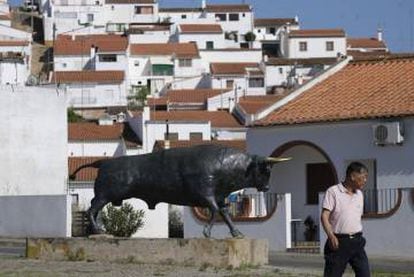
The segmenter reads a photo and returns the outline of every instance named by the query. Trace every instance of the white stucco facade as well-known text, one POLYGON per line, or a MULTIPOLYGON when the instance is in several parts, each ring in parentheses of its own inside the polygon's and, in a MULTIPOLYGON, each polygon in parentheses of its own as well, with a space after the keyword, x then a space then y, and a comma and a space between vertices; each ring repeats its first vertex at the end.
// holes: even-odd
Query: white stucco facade
POLYGON ((203 34, 191 33, 179 33, 178 36, 178 41, 181 43, 195 42, 199 50, 207 49, 207 44, 210 43, 212 44, 212 49, 218 49, 225 48, 225 46, 224 33, 207 33, 203 34))
POLYGON ((116 140, 112 141, 69 141, 68 146, 68 156, 71 157, 113 157, 122 156, 126 154, 126 146, 122 140, 116 140))
POLYGON ((299 38, 293 37, 286 39, 286 43, 281 46, 285 47, 284 51, 284 56, 288 58, 325 58, 329 57, 331 58, 338 57, 338 55, 346 55, 346 36, 342 37, 309 37, 299 38), (306 50, 300 50, 300 43, 306 43, 306 50), (332 43, 334 47, 330 50, 327 50, 327 43, 332 43))

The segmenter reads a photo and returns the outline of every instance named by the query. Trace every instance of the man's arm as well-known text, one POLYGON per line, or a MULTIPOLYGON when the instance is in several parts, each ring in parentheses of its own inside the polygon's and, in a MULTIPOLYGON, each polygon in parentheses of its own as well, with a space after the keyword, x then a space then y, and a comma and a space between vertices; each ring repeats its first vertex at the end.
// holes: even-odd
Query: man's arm
POLYGON ((327 235, 332 249, 335 250, 339 248, 339 242, 332 229, 332 227, 329 221, 329 217, 331 212, 327 209, 323 209, 322 211, 321 218, 321 222, 324 230, 327 235))

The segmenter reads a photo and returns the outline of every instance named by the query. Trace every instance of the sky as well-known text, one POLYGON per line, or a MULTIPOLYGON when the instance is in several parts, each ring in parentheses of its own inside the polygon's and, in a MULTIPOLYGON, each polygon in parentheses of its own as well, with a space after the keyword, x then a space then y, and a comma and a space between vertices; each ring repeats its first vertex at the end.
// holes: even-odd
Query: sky
MULTIPOLYGON (((377 37, 377 28, 382 28, 384 32, 384 39, 388 46, 392 52, 414 52, 414 0, 244 0, 207 0, 207 4, 215 4, 242 3, 251 4, 254 9, 256 18, 271 17, 299 17, 301 29, 340 28, 344 29, 348 37, 377 37)), ((161 7, 172 7, 201 6, 201 0, 158 0, 161 7)))

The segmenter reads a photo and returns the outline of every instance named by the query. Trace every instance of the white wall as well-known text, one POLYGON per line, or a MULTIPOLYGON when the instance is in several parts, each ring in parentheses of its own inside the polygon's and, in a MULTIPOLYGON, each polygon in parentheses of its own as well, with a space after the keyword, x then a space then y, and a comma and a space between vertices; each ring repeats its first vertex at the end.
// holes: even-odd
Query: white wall
POLYGON ((256 88, 254 87, 249 87, 249 80, 247 76, 243 77, 239 76, 212 76, 212 88, 217 89, 221 89, 226 88, 226 81, 229 80, 235 81, 233 87, 238 89, 237 90, 237 97, 245 96, 264 95, 266 94, 266 84, 264 80, 264 85, 265 86, 256 88))
POLYGON ((295 127, 286 127, 286 126, 263 128, 250 128, 247 134, 247 138, 248 152, 264 155, 269 155, 277 148, 288 142, 296 140, 304 140, 315 144, 324 150, 332 161, 337 171, 339 180, 344 178, 347 162, 351 160, 356 160, 375 159, 377 167, 377 189, 404 187, 414 187, 414 170, 412 166, 414 162, 411 149, 414 149, 414 118, 404 118, 405 132, 405 139, 402 146, 394 145, 381 147, 374 144, 372 126, 380 122, 379 120, 352 121, 347 123, 299 125, 295 127))
POLYGON ((30 70, 28 65, 23 63, 15 62, 9 62, 3 61, 1 62, 0 63, 0 83, 1 85, 12 84, 23 85, 25 84, 30 73, 30 70))
POLYGON ((131 44, 150 43, 166 43, 170 41, 170 31, 155 31, 153 32, 149 31, 145 31, 145 33, 141 34, 135 34, 131 33, 129 36, 129 41, 131 44))
MULTIPOLYGON (((144 201, 135 198, 124 201, 131 204, 136 210, 141 209, 145 211, 144 220, 144 224, 143 228, 137 231, 132 237, 155 238, 168 238, 168 205, 164 203, 161 203, 157 205, 155 210, 149 210, 147 205, 144 201)), ((93 185, 83 185, 81 186, 71 185, 70 192, 71 195, 77 195, 78 197, 80 210, 87 210, 90 206, 90 202, 94 196, 93 185)))
POLYGON ((100 55, 111 54, 109 53, 98 53, 96 58, 94 59, 96 60, 95 67, 97 71, 102 70, 120 70, 125 71, 127 68, 128 63, 128 59, 126 55, 123 53, 118 53, 116 54, 117 58, 116 62, 101 62, 99 61, 99 57, 100 55))
POLYGON ((46 238, 55 237, 71 237, 71 199, 69 195, 63 195, 54 195, 0 196, 0 236, 5 237, 18 237, 22 238, 29 237, 42 237, 46 238))
POLYGON ((200 50, 200 55, 202 60, 204 64, 203 66, 209 70, 210 66, 210 63, 228 63, 232 62, 243 63, 260 63, 262 59, 262 53, 261 48, 257 50, 237 50, 233 51, 227 50, 200 50))
MULTIPOLYGON (((284 251, 291 246, 290 217, 289 218, 291 201, 289 193, 287 194, 278 196, 278 201, 276 210, 272 216, 267 220, 262 222, 253 221, 249 222, 234 222, 236 227, 247 237, 253 239, 268 239, 269 243, 269 249, 272 251, 284 251)), ((200 222, 193 214, 191 208, 185 206, 183 215, 184 227, 184 238, 198 238, 203 237, 203 229, 206 222, 200 222)), ((231 237, 228 227, 222 222, 217 222, 213 227, 211 231, 211 238, 226 238, 231 237)))
POLYGON ((56 56, 55 54, 54 59, 55 71, 82 71, 88 63, 90 59, 89 55, 79 56, 56 56))
POLYGON ((224 34, 225 33, 219 34, 214 33, 206 34, 197 34, 193 33, 193 34, 182 33, 178 35, 178 39, 180 43, 195 42, 200 50, 205 49, 206 49, 206 42, 211 40, 214 44, 214 49, 220 49, 225 47, 224 34))
POLYGON ((124 155, 126 151, 124 143, 120 139, 115 141, 98 141, 94 142, 88 141, 84 142, 78 141, 69 141, 68 146, 68 157, 101 157, 105 156, 110 157, 115 157, 124 155))
POLYGON ((63 96, 58 96, 52 91, 43 88, 25 92, 17 91, 13 92, 5 91, 0 92, 0 117, 4 120, 0 121, 0 157, 0 195, 44 195, 65 194, 67 171, 67 121, 65 100, 63 96))
POLYGON ((105 18, 107 22, 111 21, 115 21, 118 23, 126 23, 139 22, 146 23, 157 22, 159 18, 158 17, 158 5, 133 4, 104 4, 104 12, 105 18), (135 6, 146 7, 153 6, 153 14, 135 14, 135 6))
POLYGON ((337 57, 338 53, 346 55, 346 37, 340 38, 289 38, 288 41, 287 58, 304 58, 327 57, 333 57, 331 58, 337 57), (334 41, 334 51, 326 51, 326 41, 334 41), (307 51, 299 51, 299 42, 307 42, 307 51))

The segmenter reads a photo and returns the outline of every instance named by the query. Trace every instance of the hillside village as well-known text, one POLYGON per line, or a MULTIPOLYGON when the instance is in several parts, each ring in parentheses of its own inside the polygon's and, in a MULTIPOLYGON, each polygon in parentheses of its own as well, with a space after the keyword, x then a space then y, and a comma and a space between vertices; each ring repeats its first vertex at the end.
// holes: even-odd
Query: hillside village
MULTIPOLYGON (((96 169, 87 169, 74 181, 68 181, 68 175, 81 165, 97 160, 128 155, 141 155, 165 149, 211 143, 234 147, 265 156, 287 155, 293 157, 293 166, 304 170, 292 175, 292 163, 274 169, 280 179, 272 180, 280 186, 272 189, 272 193, 292 193, 292 197, 278 199, 277 207, 291 207, 292 214, 275 223, 283 225, 281 235, 284 239, 272 239, 272 249, 293 248, 297 241, 305 240, 305 217, 310 216, 318 226, 318 194, 327 188, 319 182, 340 182, 345 161, 356 159, 365 161, 373 173, 369 189, 412 188, 414 175, 411 169, 406 168, 406 174, 397 181, 382 171, 381 158, 408 155, 401 149, 413 143, 402 139, 400 122, 405 118, 405 135, 410 134, 412 125, 414 87, 397 82, 399 77, 407 84, 413 83, 413 55, 390 54, 381 29, 372 30, 372 36, 363 38, 348 37, 346 30, 337 28, 307 29, 294 14, 282 18, 259 18, 253 6, 245 4, 213 4, 200 0, 199 7, 163 7, 155 0, 35 0, 34 4, 11 10, 6 2, 0 3, 0 67, 1 93, 29 93, 37 91, 63 100, 67 125, 52 131, 67 137, 63 146, 66 163, 58 169, 66 176, 60 190, 70 195, 73 209, 84 211, 90 206, 96 169), (395 139, 379 133, 372 144, 372 125, 381 123, 374 121, 386 118, 386 132, 397 131, 395 139), (348 131, 361 135, 354 149, 346 153, 342 144, 348 131), (313 173, 306 176, 319 183, 311 188, 306 182, 305 167, 313 173), (398 86, 400 98, 397 104, 392 101, 393 86, 398 86), (368 154, 359 149, 363 145, 373 145, 368 154), (309 164, 324 164, 312 172, 309 164), (369 122, 366 130, 360 130, 362 122, 369 122), (361 99, 361 107, 350 99, 361 99), (377 153, 389 150, 393 144, 393 153, 377 153), (291 183, 301 183, 300 187, 292 188, 291 183), (328 179, 315 180, 322 175, 328 179)), ((149 210, 147 225, 138 237, 167 237, 168 205, 159 205, 153 215, 149 210)), ((250 197, 250 209, 240 217, 266 220, 276 208, 275 198, 253 193, 250 197)), ((379 209, 377 201, 367 214, 386 214, 393 210, 401 196, 394 189, 390 194, 387 207, 379 209)), ((193 220, 185 211, 185 237, 197 236, 202 215, 193 220)), ((273 231, 263 228, 255 234, 266 238, 273 231)), ((136 202, 135 207, 146 209, 145 204, 136 202)), ((48 104, 44 102, 45 110, 53 109, 48 104)))

